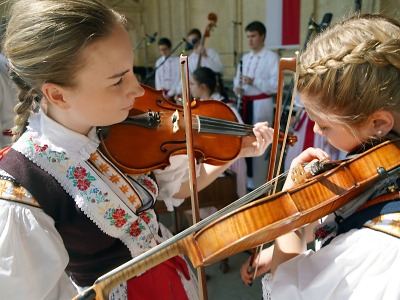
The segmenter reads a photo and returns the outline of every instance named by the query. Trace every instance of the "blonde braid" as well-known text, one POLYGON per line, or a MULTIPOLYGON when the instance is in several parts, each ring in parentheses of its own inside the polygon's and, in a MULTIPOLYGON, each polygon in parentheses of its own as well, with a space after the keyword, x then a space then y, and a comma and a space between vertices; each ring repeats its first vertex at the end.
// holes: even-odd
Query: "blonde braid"
POLYGON ((355 124, 362 121, 374 111, 382 108, 391 107, 399 110, 400 94, 399 87, 400 81, 400 27, 396 21, 376 15, 362 15, 345 20, 333 26, 316 38, 300 56, 298 92, 305 95, 304 99, 313 98, 311 108, 316 113, 325 115, 327 120, 339 121, 346 124, 355 124))
POLYGON ((86 64, 86 58, 81 54, 86 46, 110 35, 115 26, 127 28, 127 21, 123 16, 106 6, 99 0, 68 0, 63 1, 57 0, 14 0, 8 12, 8 20, 4 40, 4 52, 10 66, 10 76, 16 84, 19 90, 19 102, 15 108, 16 116, 13 131, 13 141, 17 140, 26 129, 28 119, 31 113, 38 110, 38 102, 44 96, 41 91, 43 84, 49 82, 66 87, 76 87, 75 73, 86 64))
POLYGON ((15 125, 12 129, 13 136, 12 139, 13 142, 17 141, 20 136, 25 132, 27 126, 27 122, 32 112, 36 112, 39 106, 35 100, 39 98, 35 90, 27 84, 10 68, 10 76, 13 81, 19 89, 18 97, 19 103, 17 103, 14 109, 16 115, 14 118, 14 125, 15 125))

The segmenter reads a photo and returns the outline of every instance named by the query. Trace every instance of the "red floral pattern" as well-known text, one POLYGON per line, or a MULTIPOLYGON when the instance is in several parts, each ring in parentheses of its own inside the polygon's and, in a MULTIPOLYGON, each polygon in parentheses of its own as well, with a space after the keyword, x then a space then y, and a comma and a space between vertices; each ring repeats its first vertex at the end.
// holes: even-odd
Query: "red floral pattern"
POLYGON ((86 178, 87 174, 87 173, 86 169, 81 166, 79 166, 75 168, 74 173, 74 178, 80 180, 78 179, 82 179, 86 178))
POLYGON ((77 186, 80 191, 84 191, 88 189, 90 186, 90 182, 85 178, 83 179, 81 179, 77 181, 77 186))
POLYGON ((145 179, 144 178, 143 183, 154 195, 155 193, 156 195, 157 191, 155 187, 151 181, 147 179, 145 179))
MULTIPOLYGON (((151 213, 147 212, 143 212, 138 215, 138 219, 132 222, 130 220, 132 217, 128 212, 119 206, 115 207, 111 206, 106 208, 104 213, 102 213, 102 218, 106 220, 108 224, 103 224, 112 227, 116 229, 123 230, 126 234, 133 238, 137 238, 137 246, 140 253, 145 249, 149 249, 151 244, 162 242, 157 235, 158 229, 157 223, 152 224, 152 220, 156 217, 151 213), (154 242, 149 237, 155 238, 154 242)), ((79 163, 75 165, 72 163, 67 166, 65 175, 67 180, 71 180, 71 185, 79 191, 79 195, 85 198, 87 204, 94 205, 101 205, 106 202, 110 202, 107 192, 102 192, 96 184, 97 177, 90 174, 89 169, 87 169, 79 163)), ((40 157, 51 163, 58 163, 62 164, 70 159, 65 152, 61 152, 51 151, 48 145, 39 146, 32 138, 30 138, 30 147, 34 149, 40 157)), ((154 182, 149 178, 144 178, 144 180, 139 180, 150 192, 156 195, 158 191, 154 182)), ((126 239, 121 236, 120 239, 126 239)))
POLYGON ((151 218, 149 214, 145 212, 141 212, 143 213, 140 213, 140 216, 145 223, 148 224, 150 223, 150 220, 151 218))
POLYGON ((135 221, 131 223, 133 224, 131 224, 129 234, 134 237, 135 237, 139 236, 142 231, 140 227, 140 225, 138 220, 135 221))
POLYGON ((34 144, 34 147, 37 152, 43 152, 47 150, 48 149, 48 145, 40 146, 36 144, 34 144))
POLYGON ((325 225, 325 226, 320 227, 317 229, 315 231, 314 235, 317 240, 323 240, 327 237, 333 232, 334 228, 325 225))

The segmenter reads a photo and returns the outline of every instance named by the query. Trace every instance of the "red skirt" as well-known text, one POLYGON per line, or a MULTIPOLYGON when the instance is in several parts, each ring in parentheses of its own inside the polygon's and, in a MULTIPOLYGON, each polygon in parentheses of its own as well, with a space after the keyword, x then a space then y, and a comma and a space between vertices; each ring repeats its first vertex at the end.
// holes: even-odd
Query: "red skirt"
POLYGON ((151 299, 180 300, 188 300, 188 298, 179 275, 178 272, 182 273, 188 281, 190 278, 188 268, 185 260, 178 256, 176 256, 152 268, 141 275, 133 278, 127 281, 127 288, 128 300, 147 300, 151 299))

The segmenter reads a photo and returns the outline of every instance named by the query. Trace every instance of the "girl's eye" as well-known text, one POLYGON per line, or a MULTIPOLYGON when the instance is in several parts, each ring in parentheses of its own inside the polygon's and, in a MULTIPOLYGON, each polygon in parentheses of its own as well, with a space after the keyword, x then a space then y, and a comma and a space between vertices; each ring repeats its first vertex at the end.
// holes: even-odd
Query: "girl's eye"
POLYGON ((118 86, 122 83, 123 79, 122 76, 118 82, 114 84, 114 86, 118 86))

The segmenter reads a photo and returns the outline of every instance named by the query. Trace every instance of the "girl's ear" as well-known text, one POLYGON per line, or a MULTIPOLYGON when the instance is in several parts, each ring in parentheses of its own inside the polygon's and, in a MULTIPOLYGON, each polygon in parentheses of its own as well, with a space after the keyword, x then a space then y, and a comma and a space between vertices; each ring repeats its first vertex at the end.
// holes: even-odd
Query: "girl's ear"
POLYGON ((382 109, 375 111, 371 116, 372 124, 375 137, 376 136, 380 137, 385 136, 393 129, 395 122, 395 121, 393 113, 388 110, 384 109, 382 109))
POLYGON ((56 106, 60 108, 65 110, 71 107, 70 106, 65 100, 65 91, 60 85, 53 83, 46 83, 42 86, 41 90, 45 97, 46 97, 47 101, 56 106))

